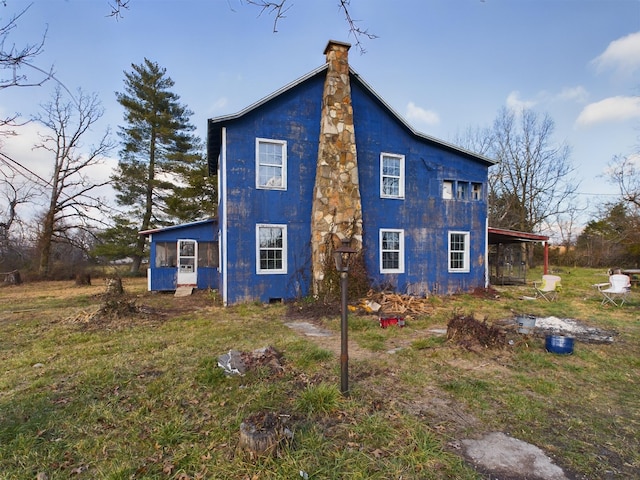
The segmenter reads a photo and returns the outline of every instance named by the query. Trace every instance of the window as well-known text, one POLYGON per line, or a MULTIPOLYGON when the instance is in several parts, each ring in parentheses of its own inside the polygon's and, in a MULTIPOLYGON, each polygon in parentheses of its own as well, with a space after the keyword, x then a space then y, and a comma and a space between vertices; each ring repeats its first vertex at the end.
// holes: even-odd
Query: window
POLYGON ((155 249, 155 267, 161 268, 164 267, 176 267, 177 251, 177 245, 175 241, 171 242, 157 242, 155 249))
POLYGON ((457 182, 456 196, 458 200, 464 200, 468 199, 468 196, 469 184, 465 182, 457 182))
POLYGON ((198 267, 219 267, 219 247, 218 242, 199 242, 198 247, 198 267))
POLYGON ((261 225, 256 226, 256 243, 257 247, 256 252, 256 269, 258 274, 270 274, 287 273, 287 229, 286 225, 261 225))
POLYGON ((380 230, 380 269, 381 273, 404 273, 404 230, 380 230))
POLYGON ((286 149, 287 145, 285 141, 269 140, 257 138, 256 141, 256 188, 263 189, 271 189, 286 190, 286 149))
POLYGON ((448 268, 449 272, 469 272, 469 250, 470 252, 469 240, 470 236, 468 232, 449 232, 449 244, 448 248, 449 258, 449 266, 448 268))
POLYGON ((453 181, 450 181, 446 180, 448 181, 443 181, 443 185, 442 198, 445 199, 452 199, 453 197, 453 181))
POLYGON ((471 194, 472 200, 477 201, 478 201, 482 200, 483 196, 482 195, 482 184, 480 183, 472 183, 471 194))
POLYGON ((381 177, 380 194, 382 198, 404 198, 404 161, 405 159, 403 155, 398 155, 382 153, 380 157, 380 179, 381 177))

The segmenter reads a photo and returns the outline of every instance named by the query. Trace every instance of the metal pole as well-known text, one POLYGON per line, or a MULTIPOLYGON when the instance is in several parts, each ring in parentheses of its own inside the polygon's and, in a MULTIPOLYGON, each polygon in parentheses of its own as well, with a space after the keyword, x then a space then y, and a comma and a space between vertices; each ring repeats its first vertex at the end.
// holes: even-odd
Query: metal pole
POLYGON ((344 396, 348 396, 349 392, 348 379, 348 327, 347 316, 348 312, 347 307, 347 297, 348 273, 346 270, 340 272, 341 296, 341 354, 340 358, 341 374, 341 392, 344 396))

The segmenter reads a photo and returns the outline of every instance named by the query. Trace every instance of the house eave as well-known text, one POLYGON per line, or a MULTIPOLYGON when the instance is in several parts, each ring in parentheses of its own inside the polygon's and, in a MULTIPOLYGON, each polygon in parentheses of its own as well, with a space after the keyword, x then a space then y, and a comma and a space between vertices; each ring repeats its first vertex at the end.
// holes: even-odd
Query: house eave
POLYGON ((159 232, 163 232, 178 229, 182 229, 202 224, 209 223, 215 224, 219 220, 215 217, 202 220, 176 225, 169 226, 160 228, 150 229, 138 232, 138 235, 143 236, 151 235, 159 232))
POLYGON ((487 231, 489 240, 489 244, 505 243, 514 243, 531 242, 535 243, 540 242, 548 242, 550 237, 542 235, 525 232, 516 231, 491 227, 488 227, 487 231))
MULTIPOLYGON (((221 130, 225 125, 238 119, 274 99, 280 95, 328 69, 327 63, 317 68, 239 111, 233 114, 214 117, 208 119, 208 130, 207 151, 211 175, 217 168, 217 160, 219 153, 219 139, 221 130)), ((495 160, 428 135, 418 131, 386 102, 353 68, 349 67, 351 77, 356 80, 387 110, 415 137, 437 145, 443 148, 476 160, 481 162, 488 166, 496 164, 495 160)))

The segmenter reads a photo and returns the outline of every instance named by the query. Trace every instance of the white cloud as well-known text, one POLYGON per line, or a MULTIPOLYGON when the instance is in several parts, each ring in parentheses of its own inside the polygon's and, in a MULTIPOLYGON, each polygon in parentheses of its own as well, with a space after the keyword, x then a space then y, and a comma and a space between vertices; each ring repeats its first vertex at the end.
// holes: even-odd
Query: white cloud
POLYGON ((440 121, 439 115, 435 111, 423 109, 424 108, 419 107, 412 102, 409 102, 406 109, 406 116, 408 120, 417 123, 429 125, 438 125, 440 121))
POLYGON ((602 54, 591 61, 599 72, 611 69, 627 75, 633 73, 636 69, 640 68, 640 32, 636 32, 611 42, 602 54))
POLYGON ((578 86, 574 87, 566 87, 555 97, 559 100, 564 101, 575 101, 580 103, 586 101, 588 97, 588 93, 586 89, 582 86, 578 86))
POLYGON ((529 109, 535 106, 536 102, 532 100, 523 100, 519 98, 519 91, 512 91, 508 96, 506 100, 506 106, 511 110, 516 112, 520 112, 524 109, 529 109))
POLYGON ((576 121, 576 125, 581 126, 589 126, 597 123, 608 122, 623 121, 635 118, 640 118, 640 97, 635 97, 615 96, 587 105, 581 112, 576 121))
POLYGON ((217 99, 210 106, 208 110, 209 113, 213 113, 217 112, 224 111, 226 110, 229 103, 229 101, 227 97, 221 97, 217 99))

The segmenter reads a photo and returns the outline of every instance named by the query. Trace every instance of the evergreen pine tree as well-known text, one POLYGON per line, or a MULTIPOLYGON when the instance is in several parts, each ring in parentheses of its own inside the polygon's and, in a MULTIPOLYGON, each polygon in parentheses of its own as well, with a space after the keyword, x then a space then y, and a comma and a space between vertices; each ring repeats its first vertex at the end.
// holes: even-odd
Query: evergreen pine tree
MULTIPOLYGON (((158 64, 145 58, 141 65, 132 64, 132 72, 125 72, 124 93, 116 93, 117 100, 125 109, 124 118, 126 125, 119 128, 122 145, 118 166, 111 178, 116 192, 117 203, 126 208, 129 215, 140 231, 165 226, 178 221, 188 221, 209 216, 214 212, 203 210, 200 197, 206 193, 193 185, 193 179, 198 178, 201 183, 211 184, 211 180, 202 180, 200 172, 206 172, 206 163, 203 157, 201 141, 192 133, 196 129, 190 122, 191 111, 179 102, 180 97, 170 90, 175 83, 158 64)), ((132 273, 138 272, 145 250, 145 237, 138 237, 134 247, 132 273)))

